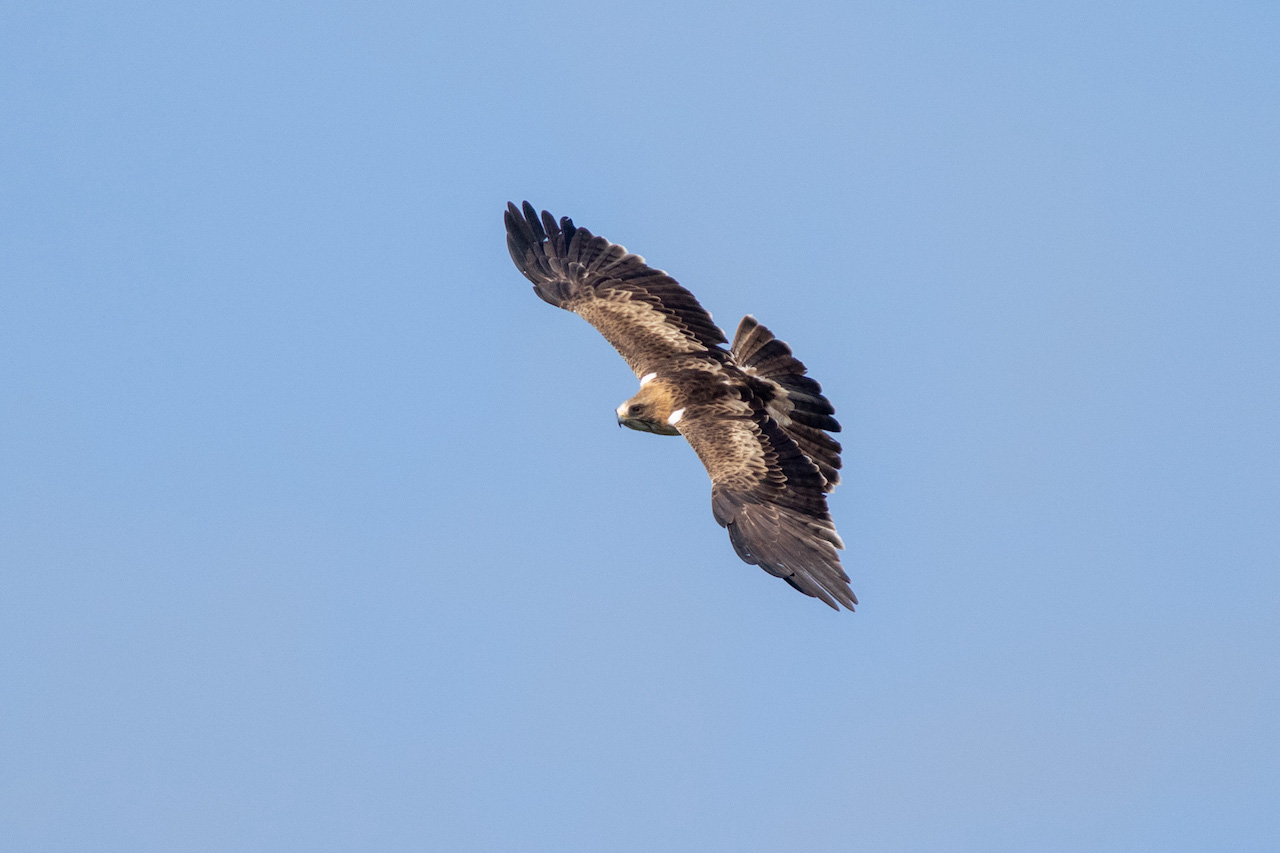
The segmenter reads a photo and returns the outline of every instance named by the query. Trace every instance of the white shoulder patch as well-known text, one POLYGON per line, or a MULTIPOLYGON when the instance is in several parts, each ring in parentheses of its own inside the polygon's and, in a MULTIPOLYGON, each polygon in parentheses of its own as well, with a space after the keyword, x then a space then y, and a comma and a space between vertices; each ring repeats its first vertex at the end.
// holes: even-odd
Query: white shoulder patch
POLYGON ((667 422, 669 425, 674 426, 681 420, 685 411, 683 407, 677 410, 676 410, 668 417, 667 422))
POLYGON ((643 387, 657 377, 657 372, 650 372, 641 377, 640 382, 640 387, 643 387))

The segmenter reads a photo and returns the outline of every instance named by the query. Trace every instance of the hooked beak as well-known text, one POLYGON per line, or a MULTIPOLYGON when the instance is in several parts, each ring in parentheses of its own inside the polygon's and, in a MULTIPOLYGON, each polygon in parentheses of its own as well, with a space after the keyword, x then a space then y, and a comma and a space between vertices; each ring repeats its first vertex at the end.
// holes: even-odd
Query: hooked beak
POLYGON ((625 426, 634 430, 641 431, 651 431, 647 423, 641 420, 626 418, 620 414, 616 417, 619 428, 625 426))
POLYGON ((619 426, 624 426, 637 431, 647 432, 652 434, 665 435, 680 435, 679 431, 673 427, 666 426, 642 419, 628 418, 619 415, 617 419, 619 426))

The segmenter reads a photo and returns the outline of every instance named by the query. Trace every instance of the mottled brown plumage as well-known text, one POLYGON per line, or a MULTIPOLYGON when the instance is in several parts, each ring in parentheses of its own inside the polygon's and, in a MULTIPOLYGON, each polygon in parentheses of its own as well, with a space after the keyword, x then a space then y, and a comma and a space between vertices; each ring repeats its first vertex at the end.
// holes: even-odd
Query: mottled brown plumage
POLYGON ((727 530, 737 555, 835 608, 857 604, 837 552, 843 547, 827 508, 826 496, 839 482, 841 445, 828 433, 840 431, 832 406, 788 347, 750 316, 744 318, 728 351, 726 338, 692 294, 664 272, 649 267, 643 259, 563 218, 558 221, 525 202, 521 210, 510 204, 504 215, 511 257, 541 299, 584 317, 616 348, 642 382, 638 394, 617 408, 618 423, 639 430, 686 437, 711 476, 713 516, 727 530))

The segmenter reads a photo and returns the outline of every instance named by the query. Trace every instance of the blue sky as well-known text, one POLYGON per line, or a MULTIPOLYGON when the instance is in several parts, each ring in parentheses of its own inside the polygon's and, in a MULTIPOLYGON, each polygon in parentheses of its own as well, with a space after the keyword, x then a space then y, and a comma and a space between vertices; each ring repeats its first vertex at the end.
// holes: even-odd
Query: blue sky
POLYGON ((620 850, 1265 850, 1280 846, 1280 453, 1280 59, 1280 10, 1272 3, 675 4, 93 4, 13 4, 0 15, 0 437, 0 831, 16 851, 620 850), (710 515, 708 479, 685 442, 617 429, 612 409, 636 389, 627 367, 587 324, 540 302, 506 256, 500 210, 524 198, 634 249, 684 282, 727 330, 751 312, 791 344, 832 398, 844 425, 845 482, 832 500, 860 610, 840 615, 739 561, 710 515))

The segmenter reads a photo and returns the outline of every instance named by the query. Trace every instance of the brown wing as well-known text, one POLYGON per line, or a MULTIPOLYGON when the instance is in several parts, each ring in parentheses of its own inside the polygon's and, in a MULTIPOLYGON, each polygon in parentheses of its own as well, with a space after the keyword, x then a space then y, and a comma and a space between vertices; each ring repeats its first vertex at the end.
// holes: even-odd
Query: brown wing
POLYGON ((841 444, 826 433, 840 431, 840 425, 834 418, 834 408, 822 393, 821 384, 806 375, 805 365, 793 356, 790 347, 748 314, 739 324, 731 349, 734 359, 747 375, 758 379, 763 386, 755 390, 763 399, 769 414, 784 431, 817 466, 825 481, 824 491, 831 492, 840 482, 841 444))
POLYGON ((735 550, 743 560, 787 581, 795 588, 838 609, 840 604, 852 610, 857 601, 839 561, 838 550, 844 548, 828 510, 825 495, 826 479, 815 464, 768 414, 763 401, 757 398, 752 400, 726 399, 687 408, 677 425, 701 459, 713 481, 712 498, 713 514, 719 524, 726 527, 735 550))
POLYGON ((704 352, 728 341, 693 295, 664 272, 649 267, 641 257, 562 218, 558 224, 546 210, 540 217, 527 201, 520 210, 510 203, 504 215, 510 253, 517 267, 531 281, 538 296, 552 305, 577 313, 598 329, 623 357, 638 377, 647 373, 660 362, 675 355, 704 352))

